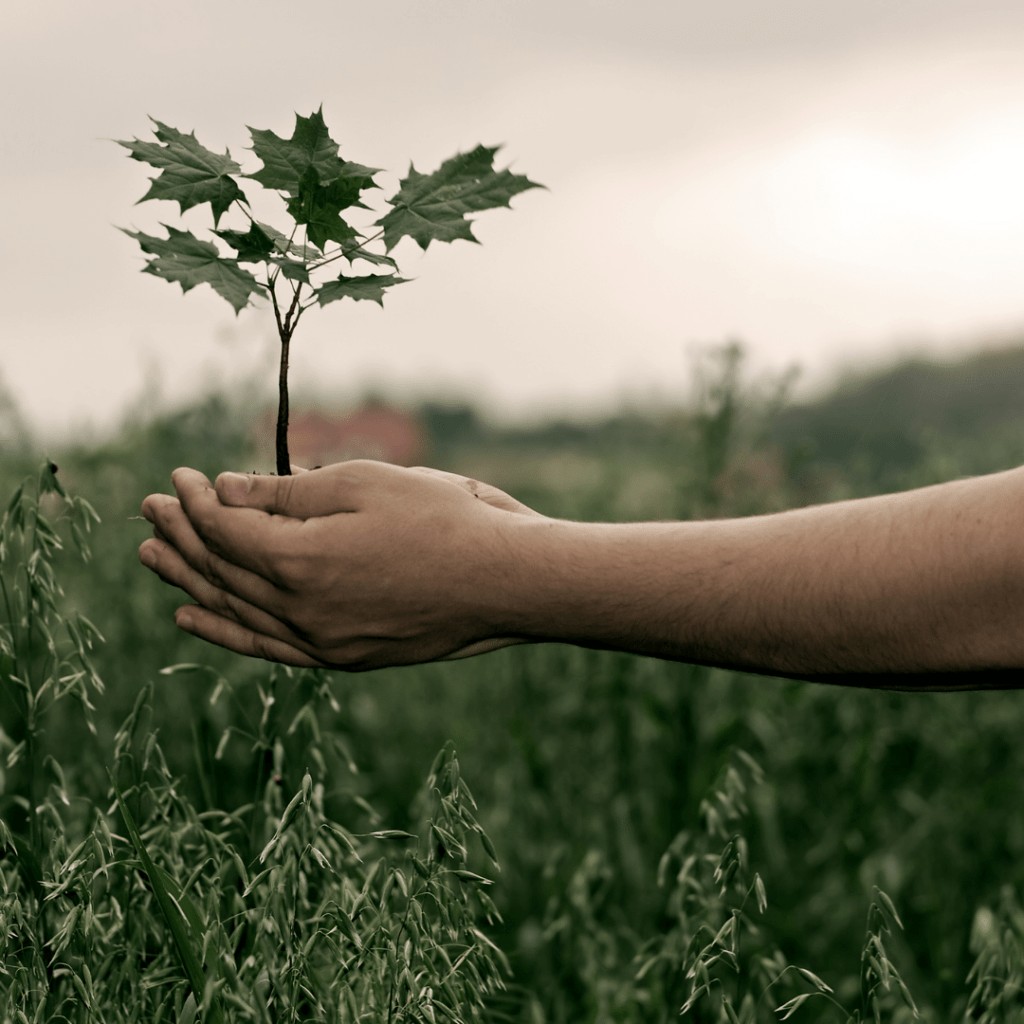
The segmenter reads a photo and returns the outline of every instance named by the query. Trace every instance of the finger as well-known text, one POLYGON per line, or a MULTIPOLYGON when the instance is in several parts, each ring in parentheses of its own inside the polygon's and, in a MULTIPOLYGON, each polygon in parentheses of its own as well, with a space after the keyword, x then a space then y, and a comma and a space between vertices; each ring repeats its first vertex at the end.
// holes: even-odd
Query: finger
POLYGON ((257 474, 222 473, 216 478, 216 492, 223 506, 255 508, 272 514, 304 519, 358 510, 360 496, 368 482, 396 468, 363 460, 352 460, 286 476, 272 476, 257 474))
MULTIPOLYGON (((222 473, 216 480, 216 492, 223 505, 256 508, 274 514, 304 519, 358 510, 367 485, 381 483, 390 477, 397 482, 409 470, 383 463, 365 460, 352 460, 286 477, 267 476, 256 474, 222 473)), ((426 467, 414 467, 412 471, 451 483, 496 508, 521 514, 541 515, 494 486, 453 473, 426 467)))
POLYGON ((166 542, 167 538, 161 531, 157 518, 157 510, 167 503, 177 503, 177 499, 165 494, 160 493, 147 496, 144 500, 141 507, 144 518, 149 521, 153 528, 154 538, 166 542))
MULTIPOLYGON (((158 493, 147 496, 142 503, 142 511, 143 517, 152 523, 154 519, 151 505, 152 501, 159 501, 169 496, 158 493)), ((209 480, 204 475, 193 470, 187 471, 194 475, 194 482, 209 485, 209 480)), ((299 466, 291 464, 292 475, 304 474, 310 471, 299 466)), ((226 477, 246 477, 246 474, 230 473, 220 474, 226 477)), ((252 478, 259 477, 259 474, 251 474, 252 478)), ((245 504, 245 501, 232 504, 245 504)), ((277 479, 275 476, 268 479, 277 479)))
MULTIPOLYGON (((266 572, 261 574, 220 556, 210 548, 198 534, 179 500, 167 495, 150 495, 144 503, 153 520, 155 533, 181 557, 188 566, 219 590, 232 594, 280 619, 284 618, 282 606, 282 595, 266 572)), ((213 501, 217 501, 212 487, 207 487, 213 501)), ((176 565, 176 571, 181 574, 181 567, 176 565)), ((168 581, 180 585, 177 579, 168 581)), ((245 510, 234 510, 236 515, 245 510)))
POLYGON ((506 638, 492 638, 475 642, 457 650, 439 659, 445 661, 463 659, 490 652, 508 646, 530 643, 531 639, 523 638, 504 637, 506 638))
MULTIPOLYGON (((220 557, 220 562, 240 568, 277 586, 284 586, 278 570, 287 560, 288 554, 302 547, 294 534, 304 526, 304 520, 283 515, 271 515, 259 509, 231 507, 223 504, 207 478, 194 470, 180 467, 171 475, 184 516, 191 531, 210 554, 220 557)), ((175 538, 173 542, 191 564, 208 576, 205 567, 197 563, 175 538)), ((231 586, 233 592, 262 607, 266 607, 248 591, 242 592, 231 586)), ((284 479, 304 479, 309 473, 284 479)), ((210 567, 216 572, 221 563, 215 562, 210 567)), ((239 582, 246 583, 247 577, 240 577, 239 582)))
POLYGON ((315 668, 328 666, 297 648, 275 637, 259 633, 245 626, 218 615, 202 607, 190 605, 178 609, 175 615, 176 624, 184 631, 239 654, 299 667, 315 668))
POLYGON ((190 566, 175 548, 159 539, 144 541, 139 549, 140 561, 166 582, 181 589, 200 605, 223 618, 232 620, 259 633, 275 637, 294 646, 302 646, 302 641, 284 622, 241 598, 210 583, 208 579, 190 566))
POLYGON ((149 522, 155 526, 156 521, 155 514, 155 506, 161 502, 170 498, 170 496, 162 493, 149 494, 143 501, 141 505, 141 511, 144 518, 149 522))

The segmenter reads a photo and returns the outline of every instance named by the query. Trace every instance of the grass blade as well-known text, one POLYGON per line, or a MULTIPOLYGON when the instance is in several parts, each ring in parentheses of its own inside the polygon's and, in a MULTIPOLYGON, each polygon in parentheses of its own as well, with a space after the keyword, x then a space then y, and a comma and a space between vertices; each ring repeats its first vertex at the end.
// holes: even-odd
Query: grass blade
MULTIPOLYGON (((177 953, 196 997, 196 1002, 201 1003, 206 980, 186 927, 186 918, 179 902, 173 899, 166 885, 169 877, 155 866, 144 845, 133 817, 125 802, 112 774, 110 776, 118 807, 138 856, 148 877, 157 901, 170 929, 177 953)), ((219 1004, 215 1004, 210 1007, 209 1021, 213 1024, 221 1024, 223 1019, 219 1004)))

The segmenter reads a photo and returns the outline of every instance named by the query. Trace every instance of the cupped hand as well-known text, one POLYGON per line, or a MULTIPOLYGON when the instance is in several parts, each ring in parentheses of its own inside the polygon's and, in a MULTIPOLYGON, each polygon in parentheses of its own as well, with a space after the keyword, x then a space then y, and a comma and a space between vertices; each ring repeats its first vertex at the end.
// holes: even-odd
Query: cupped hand
POLYGON ((143 515, 153 524, 155 537, 140 546, 140 560, 167 582, 183 589, 197 604, 180 607, 175 618, 180 628, 233 651, 297 666, 323 666, 354 670, 468 656, 525 640, 505 635, 516 562, 511 556, 517 522, 540 515, 498 489, 458 475, 421 467, 405 468, 364 460, 355 460, 285 477, 222 473, 214 485, 199 472, 181 467, 171 476, 178 497, 154 493, 143 501, 143 515))

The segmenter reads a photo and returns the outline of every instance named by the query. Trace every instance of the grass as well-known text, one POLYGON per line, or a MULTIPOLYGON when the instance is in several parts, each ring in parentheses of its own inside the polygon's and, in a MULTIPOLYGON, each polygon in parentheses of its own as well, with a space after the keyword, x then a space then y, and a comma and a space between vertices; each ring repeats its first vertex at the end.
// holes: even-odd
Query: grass
MULTIPOLYGON (((88 652, 98 633, 81 616, 65 617, 51 559, 62 543, 44 514, 44 499, 55 496, 83 555, 90 506, 66 494, 47 462, 11 498, 2 526, 4 617, 0 645, 9 722, 2 738, 7 749, 0 906, 0 1014, 9 1021, 157 1021, 165 1019, 223 1021, 422 1021, 479 1019, 488 999, 503 989, 508 970, 504 956, 481 929, 499 917, 470 849, 473 836, 493 858, 494 848, 471 812, 476 808, 450 746, 436 757, 423 787, 419 835, 386 828, 359 833, 327 815, 319 703, 332 701, 322 674, 272 670, 261 695, 264 709, 250 753, 256 763, 254 800, 238 808, 201 810, 180 790, 150 719, 152 685, 140 688, 130 713, 113 736, 107 787, 92 793, 71 789, 47 736, 46 719, 73 699, 89 713, 89 685, 103 692, 88 652), (292 678, 305 700, 284 736, 303 730, 302 763, 312 764, 318 780, 289 759, 273 708, 278 674, 292 678)), ((357 814, 377 817, 363 800, 357 814)), ((203 759, 198 741, 194 750, 200 773, 203 759)))
MULTIPOLYGON (((670 1021, 721 1021, 882 1019, 942 1021, 1015 1019, 1021 1008, 1024 860, 1024 714, 1015 693, 911 695, 806 685, 556 645, 507 649, 475 660, 347 676, 273 669, 208 648, 171 627, 176 595, 138 567, 134 550, 149 528, 131 517, 176 464, 249 467, 243 418, 218 397, 186 411, 129 427, 104 447, 63 453, 59 473, 36 472, 3 521, 3 576, 10 606, 0 617, 0 751, 3 763, 0 1020, 377 1020, 670 1021), (99 525, 70 493, 87 496, 103 517, 99 525), (135 843, 107 768, 136 827, 135 843), (188 978, 186 944, 203 977, 188 978), (70 526, 93 555, 83 562, 70 526)), ((447 442, 446 467, 470 467, 547 511, 603 518, 731 514, 787 505, 836 487, 834 461, 793 463, 771 443, 774 394, 747 395, 725 357, 698 411, 665 419, 655 440, 639 422, 563 435, 559 454, 524 435, 447 442), (564 472, 530 476, 531 463, 557 461, 582 468, 568 489, 564 472)), ((1002 427, 987 447, 942 441, 902 479, 915 483, 941 466, 950 477, 1013 462, 1002 427)), ((10 496, 32 464, 27 452, 0 461, 0 482, 10 496)), ((847 489, 869 491, 872 479, 849 477, 847 489)))

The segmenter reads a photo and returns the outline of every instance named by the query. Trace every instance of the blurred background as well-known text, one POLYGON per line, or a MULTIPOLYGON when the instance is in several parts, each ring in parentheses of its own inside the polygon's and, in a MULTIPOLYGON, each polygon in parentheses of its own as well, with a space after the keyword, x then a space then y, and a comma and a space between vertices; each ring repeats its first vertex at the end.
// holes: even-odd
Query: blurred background
MULTIPOLYGON (((390 190, 409 164, 428 171, 459 148, 502 142, 512 167, 547 185, 476 221, 482 244, 396 250, 407 284, 377 305, 345 303, 309 315, 294 344, 293 452, 308 465, 354 455, 439 466, 491 481, 549 515, 608 520, 743 515, 927 484, 1024 463, 1024 4, 959 0, 488 3, 180 3, 172 7, 111 1, 94 6, 44 2, 7 11, 0 53, 1 152, 0 483, 6 496, 46 450, 60 465, 60 479, 99 508, 92 563, 59 558, 69 606, 89 614, 108 640, 96 658, 107 685, 92 738, 72 714, 48 724, 73 790, 103 799, 109 739, 146 680, 156 681, 153 716, 172 769, 197 807, 235 807, 250 798, 260 766, 242 741, 218 748, 224 730, 258 716, 267 667, 208 647, 171 627, 178 596, 137 565, 140 497, 166 487, 173 466, 268 468, 276 340, 265 307, 233 314, 208 288, 188 293, 142 273, 139 249, 113 225, 155 230, 177 207, 134 206, 148 172, 109 140, 148 135, 147 113, 245 161, 246 124, 290 135, 294 114, 322 108, 343 156, 385 169, 390 190), (206 700, 220 673, 234 686, 236 702, 206 700), (161 666, 206 663, 212 671, 161 677, 161 666)), ((891 894, 908 928, 893 950, 927 1020, 963 1020, 968 970, 998 907, 1024 939, 1017 897, 1024 880, 1024 712, 1017 692, 936 695, 854 692, 545 644, 456 663, 332 679, 339 710, 324 709, 320 727, 342 753, 319 768, 336 818, 357 828, 367 798, 391 828, 410 824, 414 794, 438 746, 451 737, 505 868, 493 894, 506 919, 493 933, 516 971, 508 1015, 521 1020, 661 1020, 643 1001, 634 956, 670 926, 656 865, 679 829, 699 829, 701 799, 738 746, 766 768, 743 828, 768 890, 767 940, 832 984, 848 1006, 856 995, 865 912, 876 884, 891 894)), ((275 683, 292 788, 303 772, 302 729, 287 732, 291 683, 279 673, 275 683)), ((184 223, 205 228, 201 209, 184 223)))
MULTIPOLYGON (((348 303, 307 318, 293 353, 295 388, 336 403, 374 385, 405 401, 456 394, 501 422, 536 421, 555 412, 599 417, 627 402, 673 404, 688 393, 690 346, 740 337, 755 371, 801 366, 804 394, 828 385, 840 367, 921 352, 953 354, 1015 338, 1024 320, 1024 58, 1024 9, 1013 0, 774 0, 559 1, 400 0, 378 5, 308 0, 298 9, 262 2, 184 0, 172 8, 114 0, 88 6, 57 0, 8 11, 0 49, 2 268, 0 371, 32 428, 48 438, 112 428, 128 402, 175 402, 252 377, 270 392, 274 343, 267 308, 248 309, 238 317, 206 287, 188 294, 139 273, 142 254, 114 225, 154 230, 162 219, 178 224, 176 203, 133 205, 151 172, 108 140, 149 136, 149 114, 251 164, 246 124, 290 134, 294 115, 320 106, 345 157, 383 168, 386 195, 411 161, 426 171, 457 150, 504 142, 504 160, 549 187, 479 220, 480 248, 462 242, 422 254, 408 239, 397 252, 404 273, 417 281, 388 296, 387 308, 348 303)), ((190 210, 186 225, 206 228, 208 209, 190 210)))

